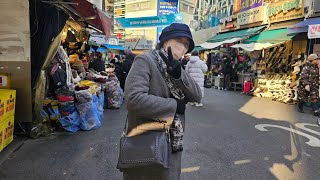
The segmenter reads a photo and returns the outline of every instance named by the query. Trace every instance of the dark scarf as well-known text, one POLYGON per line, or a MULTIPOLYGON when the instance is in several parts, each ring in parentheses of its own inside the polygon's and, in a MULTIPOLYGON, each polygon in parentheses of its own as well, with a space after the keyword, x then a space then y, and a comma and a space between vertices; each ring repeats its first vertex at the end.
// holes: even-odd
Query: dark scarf
MULTIPOLYGON (((154 54, 159 65, 159 69, 166 82, 167 85, 170 90, 171 94, 177 99, 181 100, 185 98, 185 96, 181 89, 178 87, 172 82, 172 78, 167 72, 167 66, 163 59, 161 57, 159 53, 161 53, 168 57, 167 53, 161 48, 160 50, 153 50, 152 53, 154 54)), ((174 118, 173 122, 170 128, 170 135, 172 150, 173 153, 178 152, 183 150, 183 143, 184 131, 182 123, 180 117, 176 114, 174 118)))

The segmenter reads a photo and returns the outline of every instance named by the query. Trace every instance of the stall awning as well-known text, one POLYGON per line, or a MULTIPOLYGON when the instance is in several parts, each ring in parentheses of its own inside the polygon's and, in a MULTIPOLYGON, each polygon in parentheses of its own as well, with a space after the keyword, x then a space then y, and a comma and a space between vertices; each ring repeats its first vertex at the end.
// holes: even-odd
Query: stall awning
POLYGON ((118 45, 105 44, 102 46, 104 46, 108 49, 121 50, 125 50, 125 48, 123 46, 119 45, 118 45))
POLYGON ((90 25, 103 32, 108 37, 110 34, 110 30, 112 26, 113 22, 112 18, 102 11, 98 9, 95 5, 91 3, 86 0, 66 0, 66 2, 70 2, 70 4, 66 3, 61 3, 61 6, 68 11, 72 13, 74 18, 76 21, 85 22, 90 25))
POLYGON ((195 46, 193 50, 194 51, 199 51, 204 50, 204 48, 200 46, 195 46))
POLYGON ((308 26, 311 25, 316 24, 320 24, 320 18, 310 18, 312 19, 307 19, 288 28, 288 33, 290 34, 295 33, 299 33, 308 32, 308 26))
MULTIPOLYGON (((104 53, 102 52, 107 52, 107 48, 103 47, 99 47, 96 52, 99 52, 104 53)), ((96 51, 92 48, 90 48, 90 51, 92 52, 96 51)))
POLYGON ((258 27, 252 28, 241 30, 230 32, 219 34, 215 36, 214 36, 208 40, 207 41, 208 43, 212 43, 221 42, 223 41, 232 39, 237 38, 243 39, 248 38, 257 34, 262 30, 266 27, 265 26, 262 26, 258 27))
POLYGON ((244 44, 257 43, 269 43, 274 44, 279 43, 283 43, 292 39, 295 35, 296 34, 288 34, 288 29, 286 28, 282 29, 270 30, 262 32, 259 34, 248 39, 244 42, 244 44))
POLYGON ((259 34, 248 39, 241 44, 237 44, 230 47, 237 48, 241 48, 247 51, 249 51, 260 50, 269 48, 280 45, 281 44, 292 39, 295 35, 295 34, 288 35, 288 30, 289 29, 285 28, 284 29, 270 30, 262 32, 259 34))
POLYGON ((249 44, 237 44, 230 47, 235 48, 241 48, 247 51, 252 52, 250 51, 261 50, 266 49, 276 46, 280 45, 281 43, 276 44, 266 43, 251 43, 249 44))
POLYGON ((201 44, 200 46, 205 49, 213 49, 220 46, 224 44, 229 44, 237 42, 242 40, 242 38, 231 38, 233 39, 229 39, 221 42, 210 43, 206 42, 201 44))

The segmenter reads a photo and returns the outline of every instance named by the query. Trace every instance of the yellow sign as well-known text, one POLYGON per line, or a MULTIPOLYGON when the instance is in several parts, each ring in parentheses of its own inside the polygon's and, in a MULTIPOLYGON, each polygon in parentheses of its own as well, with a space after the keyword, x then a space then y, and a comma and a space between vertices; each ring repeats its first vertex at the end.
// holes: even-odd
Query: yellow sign
POLYGON ((304 17, 304 0, 284 0, 286 1, 282 1, 275 3, 271 4, 268 6, 267 15, 268 16, 271 23, 276 22, 278 22, 290 20, 304 17))

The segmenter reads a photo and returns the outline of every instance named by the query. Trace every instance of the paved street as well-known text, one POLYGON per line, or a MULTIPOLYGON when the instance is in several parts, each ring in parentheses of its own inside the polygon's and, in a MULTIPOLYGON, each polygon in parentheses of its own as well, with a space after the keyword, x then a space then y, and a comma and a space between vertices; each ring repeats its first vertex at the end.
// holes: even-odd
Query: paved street
MULTIPOLYGON (((182 166, 182 180, 232 179, 301 179, 306 180, 319 179, 320 171, 320 127, 314 126, 316 118, 308 114, 301 114, 295 111, 295 106, 287 105, 261 98, 254 98, 234 92, 219 91, 212 89, 206 89, 206 97, 204 101, 205 106, 201 108, 188 107, 185 142, 182 166)), ((122 179, 120 174, 116 168, 119 138, 125 121, 126 113, 124 108, 117 110, 108 110, 105 114, 105 118, 102 127, 96 131, 71 133, 58 133, 54 136, 32 140, 27 140, 6 159, 0 166, 0 179, 30 179, 34 180, 47 179, 96 179, 115 180, 122 179)))

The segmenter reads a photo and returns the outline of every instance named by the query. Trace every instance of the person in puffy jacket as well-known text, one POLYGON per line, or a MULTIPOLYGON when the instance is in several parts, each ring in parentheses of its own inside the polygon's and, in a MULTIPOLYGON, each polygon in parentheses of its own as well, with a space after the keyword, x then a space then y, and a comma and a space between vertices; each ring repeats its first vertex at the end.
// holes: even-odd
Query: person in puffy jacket
MULTIPOLYGON (((202 97, 204 97, 204 74, 207 72, 208 68, 206 64, 201 60, 200 60, 199 56, 198 51, 194 51, 191 55, 190 60, 187 65, 186 68, 187 73, 195 80, 200 87, 202 92, 202 97)), ((191 105, 196 105, 194 106, 200 107, 204 105, 201 103, 191 103, 191 105)))

